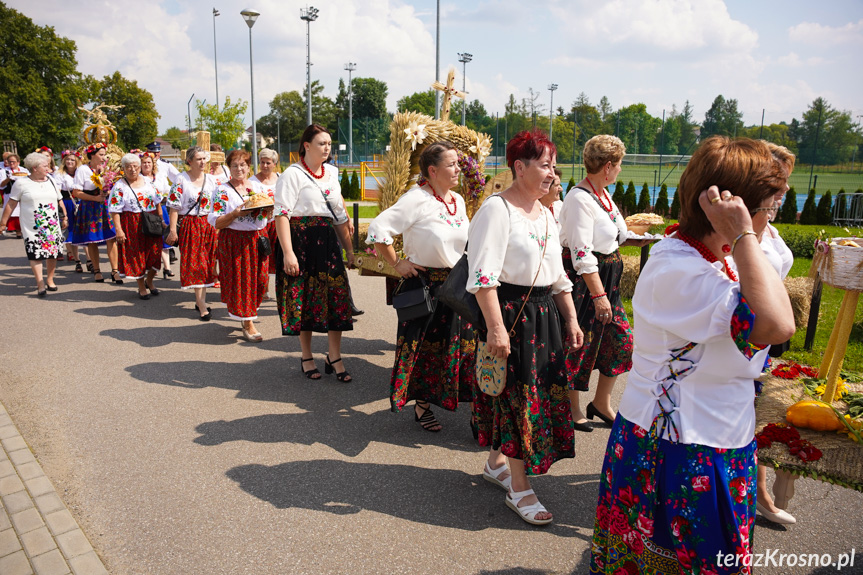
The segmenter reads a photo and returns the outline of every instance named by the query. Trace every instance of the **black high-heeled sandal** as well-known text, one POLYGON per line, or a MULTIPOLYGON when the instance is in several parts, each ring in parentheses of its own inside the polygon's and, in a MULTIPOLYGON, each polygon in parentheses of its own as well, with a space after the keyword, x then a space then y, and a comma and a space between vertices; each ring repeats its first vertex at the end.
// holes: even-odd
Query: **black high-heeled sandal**
POLYGON ((95 269, 91 271, 93 272, 94 280, 97 283, 104 283, 105 281, 104 277, 102 275, 101 270, 95 269), (97 279, 96 276, 100 276, 97 279))
POLYGON ((75 260, 76 264, 74 270, 74 272, 79 273, 83 273, 83 268, 80 260, 75 260))
POLYGON ((115 276, 119 275, 119 271, 116 269, 112 269, 111 274, 111 281, 116 285, 121 285, 124 283, 122 279, 119 279, 115 276))
POLYGON ((335 372, 334 365, 341 362, 343 363, 341 358, 331 361, 327 353, 325 361, 325 373, 329 375, 334 373, 338 381, 344 383, 351 382, 352 378, 346 370, 340 373, 335 372))
POLYGON ((164 271, 163 269, 163 279, 167 280, 170 277, 174 277, 175 274, 170 270, 165 269, 164 271))
POLYGON ((314 357, 310 358, 301 358, 301 370, 305 377, 312 380, 318 380, 322 378, 320 371, 316 367, 310 370, 305 370, 303 366, 304 363, 310 361, 314 361, 314 357))
POLYGON ((416 406, 424 410, 422 416, 416 415, 416 407, 415 410, 415 419, 425 431, 436 433, 441 431, 442 427, 440 423, 435 417, 429 405, 426 401, 426 407, 424 407, 417 402, 416 406))
POLYGON ((198 317, 200 321, 207 322, 205 321, 210 321, 211 317, 211 309, 208 305, 206 308, 208 312, 204 315, 200 315, 201 310, 196 303, 195 305, 196 309, 199 313, 198 317))

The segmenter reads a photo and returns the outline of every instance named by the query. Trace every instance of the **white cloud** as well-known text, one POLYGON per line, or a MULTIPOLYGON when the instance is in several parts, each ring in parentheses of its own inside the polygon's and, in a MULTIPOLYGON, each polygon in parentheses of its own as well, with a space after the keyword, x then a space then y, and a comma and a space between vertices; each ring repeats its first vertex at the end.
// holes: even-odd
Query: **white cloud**
POLYGON ((801 58, 796 52, 792 52, 784 56, 779 57, 776 61, 779 65, 791 68, 799 68, 809 66, 814 66, 822 64, 825 59, 818 57, 801 58))
POLYGON ((788 29, 788 33, 790 41, 815 46, 833 46, 846 44, 855 45, 863 44, 863 19, 856 22, 850 22, 842 26, 834 27, 808 22, 804 22, 788 29))

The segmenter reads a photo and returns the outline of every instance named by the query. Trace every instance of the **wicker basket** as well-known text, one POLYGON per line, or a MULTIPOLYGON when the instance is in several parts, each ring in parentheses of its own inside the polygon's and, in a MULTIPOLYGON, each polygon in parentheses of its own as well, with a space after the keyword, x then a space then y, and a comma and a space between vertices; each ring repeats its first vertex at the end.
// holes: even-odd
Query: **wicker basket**
POLYGON ((814 264, 821 276, 823 282, 836 288, 852 291, 863 291, 863 247, 843 246, 836 244, 843 240, 852 240, 859 245, 863 245, 863 239, 852 237, 850 238, 833 238, 830 243, 820 240, 816 242, 814 264))

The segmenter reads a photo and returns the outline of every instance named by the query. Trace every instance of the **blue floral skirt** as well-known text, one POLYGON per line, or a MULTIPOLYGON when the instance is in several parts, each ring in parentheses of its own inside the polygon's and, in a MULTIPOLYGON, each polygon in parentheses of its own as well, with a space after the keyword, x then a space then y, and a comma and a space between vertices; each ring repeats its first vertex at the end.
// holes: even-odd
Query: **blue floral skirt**
POLYGON ((731 574, 750 573, 750 568, 743 565, 743 557, 751 552, 751 535, 755 517, 756 443, 737 449, 721 449, 691 444, 678 444, 654 437, 655 427, 648 431, 618 415, 610 435, 600 480, 599 498, 593 536, 590 572, 608 575, 620 573, 658 575, 692 573, 731 574), (729 553, 740 557, 739 565, 726 565, 729 553))
POLYGON ((67 227, 64 232, 65 243, 71 243, 71 235, 75 225, 77 208, 75 200, 69 198, 65 198, 62 200, 65 207, 68 220, 67 221, 67 227))
POLYGON ((76 245, 84 245, 94 243, 100 243, 114 238, 116 234, 105 203, 100 202, 83 200, 79 204, 74 227, 71 232, 69 242, 76 245))

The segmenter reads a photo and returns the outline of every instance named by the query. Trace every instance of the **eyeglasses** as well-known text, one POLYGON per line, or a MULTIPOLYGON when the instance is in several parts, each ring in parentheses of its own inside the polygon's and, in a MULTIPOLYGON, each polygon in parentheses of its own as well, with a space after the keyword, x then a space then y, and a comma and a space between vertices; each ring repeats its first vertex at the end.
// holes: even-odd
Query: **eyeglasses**
POLYGON ((780 202, 774 202, 773 206, 767 207, 761 207, 750 210, 751 215, 760 212, 765 212, 774 213, 779 211, 780 207, 780 202))

